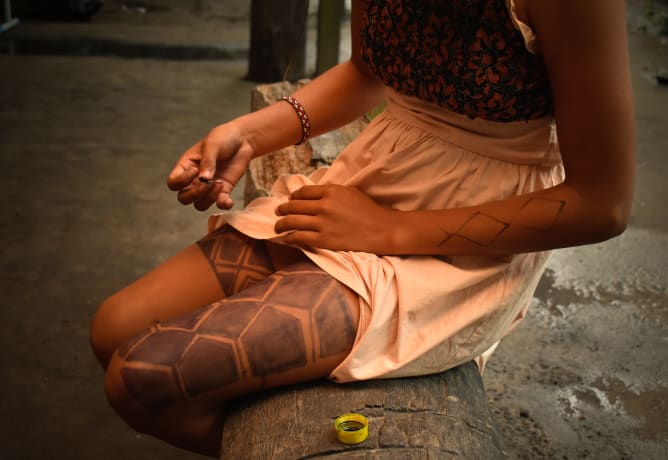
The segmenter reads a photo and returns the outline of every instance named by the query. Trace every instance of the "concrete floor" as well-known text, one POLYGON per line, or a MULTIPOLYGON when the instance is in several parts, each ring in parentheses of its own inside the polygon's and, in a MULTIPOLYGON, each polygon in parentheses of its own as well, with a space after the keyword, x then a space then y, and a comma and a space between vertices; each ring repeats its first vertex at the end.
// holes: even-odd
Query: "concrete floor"
MULTIPOLYGON (((0 228, 1 320, 5 327, 0 339, 2 374, 0 389, 0 459, 193 459, 198 458, 128 430, 105 403, 101 385, 102 375, 88 348, 88 323, 99 302, 204 233, 207 215, 179 205, 163 183, 179 154, 216 124, 248 111, 252 83, 244 80, 249 1, 196 2, 196 7, 182 6, 180 1, 155 1, 146 13, 119 8, 123 2, 107 1, 105 9, 88 24, 25 22, 8 37, 67 38, 90 37, 146 43, 175 43, 234 50, 225 60, 196 61, 0 54, 0 168, 6 171, 0 203, 6 220, 0 228)), ((638 129, 637 191, 631 226, 621 237, 600 245, 556 251, 525 322, 502 343, 484 376, 490 402, 510 458, 668 459, 668 257, 668 209, 666 205, 668 168, 668 88, 657 86, 652 76, 668 67, 667 43, 644 33, 632 22, 631 46, 638 129)))

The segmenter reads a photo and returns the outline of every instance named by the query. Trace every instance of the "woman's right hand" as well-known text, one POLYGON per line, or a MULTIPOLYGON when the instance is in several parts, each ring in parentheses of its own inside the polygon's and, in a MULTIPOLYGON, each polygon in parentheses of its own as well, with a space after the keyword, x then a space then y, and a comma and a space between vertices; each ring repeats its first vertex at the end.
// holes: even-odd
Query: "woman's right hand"
POLYGON ((193 204, 195 208, 202 211, 207 209, 215 202, 220 209, 230 209, 234 205, 231 195, 232 190, 244 173, 248 164, 253 157, 253 148, 237 125, 232 122, 220 125, 210 131, 208 135, 191 147, 181 156, 176 165, 168 177, 167 184, 170 189, 178 192, 177 199, 183 204, 193 204), (198 179, 200 178, 219 181, 206 183, 198 179))

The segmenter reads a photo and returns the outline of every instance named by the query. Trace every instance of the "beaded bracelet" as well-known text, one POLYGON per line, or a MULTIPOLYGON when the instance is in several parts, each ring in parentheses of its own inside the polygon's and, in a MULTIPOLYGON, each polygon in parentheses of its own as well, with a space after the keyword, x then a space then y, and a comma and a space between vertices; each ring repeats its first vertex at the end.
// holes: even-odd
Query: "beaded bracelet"
POLYGON ((294 145, 301 145, 310 137, 311 133, 311 127, 308 115, 306 112, 304 107, 298 100, 291 96, 285 96, 280 99, 287 102, 295 109, 301 123, 302 131, 302 135, 300 141, 294 145))

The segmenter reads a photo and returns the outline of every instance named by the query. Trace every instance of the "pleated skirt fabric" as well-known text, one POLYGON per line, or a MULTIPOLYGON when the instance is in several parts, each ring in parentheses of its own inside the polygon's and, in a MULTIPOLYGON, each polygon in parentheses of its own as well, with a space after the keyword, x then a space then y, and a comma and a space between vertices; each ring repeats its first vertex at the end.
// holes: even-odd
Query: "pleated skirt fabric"
MULTIPOLYGON (((564 176, 553 120, 549 119, 503 123, 468 118, 416 98, 405 96, 388 89, 386 108, 338 157, 331 167, 319 169, 307 177, 297 174, 280 177, 273 186, 270 196, 256 199, 243 210, 227 212, 212 217, 209 222, 210 231, 226 223, 254 238, 282 241, 273 229, 276 219, 275 208, 297 189, 305 185, 334 183, 355 186, 382 205, 400 210, 445 209, 472 206, 550 187, 562 183, 564 176)), ((301 249, 313 262, 359 295, 360 321, 354 346, 347 358, 331 373, 330 378, 338 382, 420 375, 439 372, 475 358, 481 369, 498 343, 524 316, 549 256, 547 252, 520 254, 504 259, 481 257, 382 256, 360 252, 301 249)))

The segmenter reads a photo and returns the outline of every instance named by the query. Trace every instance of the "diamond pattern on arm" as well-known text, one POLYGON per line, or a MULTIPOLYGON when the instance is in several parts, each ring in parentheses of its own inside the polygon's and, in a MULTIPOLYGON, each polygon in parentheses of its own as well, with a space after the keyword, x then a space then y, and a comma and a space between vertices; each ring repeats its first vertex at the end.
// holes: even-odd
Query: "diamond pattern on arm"
POLYGON ((509 224, 486 214, 480 212, 476 212, 461 226, 455 234, 450 235, 441 242, 441 245, 445 244, 448 240, 456 236, 463 238, 481 246, 488 246, 501 236, 509 226, 509 224))
POLYGON ((532 197, 522 206, 512 220, 512 224, 538 231, 547 231, 555 224, 560 215, 565 204, 563 200, 556 200, 532 197))

